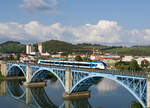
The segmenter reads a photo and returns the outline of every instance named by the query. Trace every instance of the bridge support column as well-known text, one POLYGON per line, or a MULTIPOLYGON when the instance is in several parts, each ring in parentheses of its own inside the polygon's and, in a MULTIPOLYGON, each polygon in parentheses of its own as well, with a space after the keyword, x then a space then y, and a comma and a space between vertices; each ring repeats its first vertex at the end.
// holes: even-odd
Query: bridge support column
POLYGON ((30 82, 31 76, 31 70, 28 64, 26 67, 26 82, 24 82, 24 87, 42 87, 46 86, 46 82, 31 82, 33 83, 30 82))
POLYGON ((68 99, 72 99, 83 98, 88 97, 86 98, 90 97, 90 92, 88 91, 83 92, 79 92, 71 93, 70 95, 70 91, 72 88, 72 79, 71 72, 69 68, 67 68, 65 72, 65 89, 66 87, 65 93, 62 94, 63 99, 66 99, 64 100, 68 99))
POLYGON ((150 108, 150 76, 148 76, 147 81, 147 108, 150 108))
POLYGON ((31 72, 29 65, 27 65, 26 68, 26 83, 29 83, 30 81, 31 75, 30 70, 31 72))
POLYGON ((24 86, 27 87, 28 87, 28 86, 30 82, 31 75, 30 72, 30 68, 28 64, 26 67, 26 82, 24 82, 24 86))
POLYGON ((3 76, 6 76, 6 68, 7 70, 6 66, 6 62, 4 61, 0 61, 0 71, 3 76))
POLYGON ((65 86, 66 90, 65 91, 68 95, 72 87, 72 82, 70 69, 68 67, 65 72, 65 86))

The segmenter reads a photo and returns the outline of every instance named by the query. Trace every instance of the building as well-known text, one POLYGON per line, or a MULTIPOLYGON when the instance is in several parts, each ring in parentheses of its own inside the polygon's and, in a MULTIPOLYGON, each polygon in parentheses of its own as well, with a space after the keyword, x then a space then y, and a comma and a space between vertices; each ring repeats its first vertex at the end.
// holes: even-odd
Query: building
POLYGON ((76 58, 74 57, 79 56, 83 58, 87 56, 83 54, 70 54, 69 53, 68 58, 76 58))
POLYGON ((34 56, 27 55, 29 56, 21 56, 20 58, 20 62, 25 63, 25 62, 32 63, 36 60, 35 59, 34 56))
POLYGON ((90 57, 91 60, 99 60, 100 58, 100 56, 94 55, 92 54, 90 57))
POLYGON ((31 44, 27 45, 26 46, 26 54, 29 55, 35 55, 40 56, 38 55, 43 56, 50 56, 50 54, 48 52, 44 53, 43 52, 42 42, 39 42, 38 44, 38 48, 36 48, 32 45, 31 44), (38 51, 35 50, 38 49, 38 51))
POLYGON ((135 59, 140 66, 142 64, 140 63, 144 60, 147 60, 150 64, 150 57, 137 57, 139 58, 135 59))
POLYGON ((43 52, 42 46, 42 42, 39 42, 38 45, 38 50, 41 55, 43 52))
POLYGON ((26 54, 30 54, 31 52, 31 45, 26 45, 26 54))
POLYGON ((122 56, 122 61, 129 62, 135 58, 132 56, 124 56, 123 58, 122 56))
POLYGON ((29 55, 36 55, 35 48, 30 44, 28 45, 26 45, 26 54, 29 55))

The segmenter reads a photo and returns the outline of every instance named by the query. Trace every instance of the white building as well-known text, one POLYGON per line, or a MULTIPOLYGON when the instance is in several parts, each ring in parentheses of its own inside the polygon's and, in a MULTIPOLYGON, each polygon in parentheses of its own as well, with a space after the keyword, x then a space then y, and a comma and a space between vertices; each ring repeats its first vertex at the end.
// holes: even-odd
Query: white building
POLYGON ((42 50, 42 42, 39 42, 38 45, 38 50, 41 55, 43 51, 42 50))
POLYGON ((31 45, 26 45, 26 54, 30 54, 31 52, 31 45))
POLYGON ((135 58, 132 56, 124 56, 122 59, 122 61, 129 62, 135 58))
POLYGON ((36 55, 36 53, 34 47, 31 45, 26 45, 26 54, 31 55, 36 55))
POLYGON ((100 57, 101 56, 91 55, 90 58, 92 60, 98 60, 100 57))
POLYGON ((146 61, 150 62, 150 57, 137 57, 139 58, 135 59, 138 63, 140 65, 142 64, 140 63, 144 60, 148 60, 146 61))
POLYGON ((47 52, 45 53, 41 53, 42 56, 49 56, 51 55, 47 52))
POLYGON ((25 62, 33 62, 35 60, 33 56, 21 56, 20 58, 20 62, 24 63, 25 62))
POLYGON ((49 56, 50 54, 48 52, 44 53, 43 52, 42 42, 39 42, 38 45, 38 52, 36 52, 34 47, 31 45, 26 45, 26 54, 31 55, 36 55, 49 56))

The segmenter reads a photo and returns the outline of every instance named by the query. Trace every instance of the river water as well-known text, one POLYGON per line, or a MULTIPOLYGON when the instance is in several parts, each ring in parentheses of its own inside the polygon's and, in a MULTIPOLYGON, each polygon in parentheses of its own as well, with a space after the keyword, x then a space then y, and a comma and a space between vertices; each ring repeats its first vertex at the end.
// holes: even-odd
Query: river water
POLYGON ((94 85, 90 88, 91 94, 90 98, 73 100, 63 100, 62 98, 62 94, 64 90, 61 84, 58 80, 54 81, 48 80, 47 82, 47 86, 43 88, 24 88, 23 85, 23 81, 5 81, 1 82, 0 89, 0 108, 48 108, 130 108, 130 103, 131 105, 132 101, 136 101, 136 100, 125 88, 121 86, 117 83, 111 80, 107 79, 104 78, 103 80, 94 85))

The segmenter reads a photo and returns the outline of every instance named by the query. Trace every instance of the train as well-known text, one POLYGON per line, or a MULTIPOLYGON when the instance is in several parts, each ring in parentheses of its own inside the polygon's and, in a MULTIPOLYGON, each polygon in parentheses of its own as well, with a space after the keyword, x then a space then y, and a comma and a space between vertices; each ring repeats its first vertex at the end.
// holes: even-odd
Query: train
POLYGON ((107 67, 107 65, 103 62, 84 62, 70 61, 62 61, 48 60, 39 59, 38 62, 38 64, 47 65, 63 66, 77 67, 86 68, 103 69, 106 69, 107 67))

